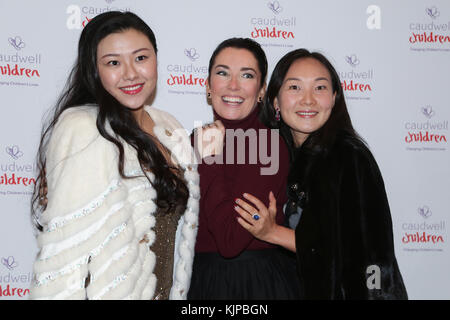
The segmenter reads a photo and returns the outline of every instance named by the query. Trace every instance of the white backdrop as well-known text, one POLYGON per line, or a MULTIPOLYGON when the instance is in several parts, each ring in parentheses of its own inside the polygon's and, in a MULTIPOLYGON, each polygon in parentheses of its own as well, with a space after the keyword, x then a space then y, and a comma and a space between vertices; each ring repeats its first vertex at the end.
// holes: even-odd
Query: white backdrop
POLYGON ((175 115, 188 130, 192 129, 195 121, 210 121, 212 117, 211 107, 206 103, 204 81, 207 76, 207 66, 212 50, 223 40, 233 36, 252 37, 263 46, 268 56, 270 72, 280 57, 292 49, 302 47, 322 52, 333 62, 341 77, 354 125, 370 146, 383 173, 392 213, 396 254, 411 299, 450 299, 448 230, 450 201, 449 137, 450 99, 450 2, 446 0, 341 0, 304 1, 300 0, 226 0, 158 1, 104 0, 14 1, 0 0, 0 269, 0 299, 26 299, 32 275, 32 264, 37 250, 30 221, 29 200, 36 173, 34 163, 43 115, 55 103, 74 61, 78 39, 82 28, 93 16, 108 10, 128 10, 137 13, 151 26, 157 36, 159 78, 154 106, 168 111, 175 115))

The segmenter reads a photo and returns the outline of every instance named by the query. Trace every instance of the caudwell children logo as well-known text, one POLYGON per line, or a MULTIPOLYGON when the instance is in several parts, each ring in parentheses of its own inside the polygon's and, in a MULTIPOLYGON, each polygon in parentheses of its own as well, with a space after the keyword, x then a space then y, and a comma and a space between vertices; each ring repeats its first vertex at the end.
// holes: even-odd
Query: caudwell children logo
POLYGON ((35 177, 37 171, 36 169, 36 165, 24 162, 23 160, 24 153, 18 145, 9 145, 4 148, 5 152, 2 158, 6 158, 7 159, 0 162, 0 195, 21 195, 25 194, 27 195, 31 194, 36 182, 35 177))
POLYGON ((440 119, 438 112, 430 105, 425 105, 427 106, 420 107, 418 113, 418 119, 405 122, 404 125, 405 132, 404 137, 404 142, 408 151, 444 151, 447 149, 448 125, 448 120, 440 119))
POLYGON ((424 205, 426 206, 419 207, 418 210, 419 215, 420 215, 425 218, 431 217, 432 213, 431 209, 428 206, 424 205))
POLYGON ((23 156, 23 152, 21 151, 17 145, 12 145, 14 146, 7 146, 6 149, 6 153, 11 156, 12 159, 17 160, 21 157, 23 156))
POLYGON ((269 2, 267 5, 270 10, 275 14, 278 14, 283 11, 283 6, 282 8, 278 1, 272 1, 274 2, 269 2))
POLYGON ((373 68, 369 67, 364 63, 361 63, 360 59, 357 55, 352 53, 344 57, 346 64, 343 65, 347 66, 338 72, 341 81, 341 85, 343 89, 347 99, 364 100, 370 100, 374 86, 373 79, 374 81, 374 72, 373 68))
POLYGON ((346 56, 345 59, 348 64, 353 67, 356 67, 360 62, 358 58, 355 54, 351 54, 353 55, 346 56))
POLYGON ((166 68, 168 75, 165 83, 169 86, 169 93, 178 94, 205 94, 205 89, 208 72, 208 67, 199 63, 200 53, 195 47, 183 49, 184 57, 177 62, 168 64, 166 68))
POLYGON ((250 17, 250 24, 251 28, 250 33, 250 37, 260 42, 264 46, 276 46, 291 47, 294 45, 290 42, 296 38, 294 30, 296 25, 296 17, 294 16, 286 17, 280 13, 287 12, 280 2, 276 1, 271 1, 267 3, 266 7, 261 15, 250 17), (269 40, 268 44, 265 40, 269 40))
POLYGON ((4 47, 10 49, 5 52, 0 52, 0 85, 11 86, 38 86, 39 84, 35 82, 27 82, 30 80, 38 80, 41 76, 39 69, 42 59, 41 53, 29 53, 26 43, 22 37, 18 35, 13 35, 6 38, 4 44, 8 43, 10 45, 4 47))
POLYGON ((29 288, 34 276, 31 272, 25 274, 21 273, 17 273, 17 268, 19 264, 14 256, 2 256, 1 259, 2 269, 0 265, 0 299, 3 297, 17 297, 21 298, 29 295, 29 288))
POLYGON ((15 260, 13 256, 10 256, 6 258, 4 257, 1 258, 1 262, 7 269, 11 271, 15 269, 18 265, 18 264, 15 260))
POLYGON ((403 232, 401 236, 401 242, 405 251, 442 251, 443 247, 446 242, 446 221, 441 219, 433 219, 433 213, 431 209, 428 205, 422 205, 417 208, 416 213, 411 221, 403 222, 401 226, 403 232))
POLYGON ((427 118, 430 119, 434 116, 435 112, 434 112, 432 107, 430 106, 425 106, 427 107, 422 107, 421 110, 422 114, 427 118))
POLYGON ((411 45, 410 49, 413 51, 450 51, 450 19, 444 20, 448 14, 443 14, 439 8, 435 6, 425 7, 420 21, 410 22, 409 25, 409 42, 411 45))
POLYGON ((16 37, 12 37, 8 38, 9 43, 17 50, 20 50, 25 47, 25 43, 22 40, 20 36, 14 36, 16 37))
POLYGON ((433 6, 429 8, 426 8, 425 12, 433 19, 437 19, 435 18, 439 17, 440 13, 436 7, 434 6, 433 6))
POLYGON ((185 49, 184 53, 191 61, 195 62, 200 56, 196 51, 196 49, 195 48, 191 48, 189 49, 185 49))

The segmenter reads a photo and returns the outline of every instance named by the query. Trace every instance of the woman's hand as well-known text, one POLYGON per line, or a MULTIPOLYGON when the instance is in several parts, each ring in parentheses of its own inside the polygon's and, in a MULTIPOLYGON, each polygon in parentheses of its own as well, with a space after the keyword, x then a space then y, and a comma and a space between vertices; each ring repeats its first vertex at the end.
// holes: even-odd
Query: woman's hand
POLYGON ((245 193, 243 194, 244 198, 251 202, 253 206, 241 199, 236 199, 237 206, 234 207, 241 217, 238 217, 238 223, 252 234, 252 235, 261 240, 273 243, 273 233, 276 232, 277 225, 275 219, 277 211, 276 206, 276 199, 271 191, 269 194, 269 208, 266 207, 262 201, 250 194, 245 193))
POLYGON ((235 200, 238 206, 235 206, 235 210, 239 213, 238 222, 242 227, 249 231, 252 235, 261 240, 274 244, 279 245, 293 252, 296 252, 295 231, 289 228, 281 226, 276 223, 276 215, 277 211, 276 206, 276 199, 271 191, 269 194, 269 209, 257 198, 249 194, 245 193, 244 198, 251 202, 253 206, 241 199, 237 199, 235 200))
POLYGON ((202 159, 203 158, 221 154, 223 150, 223 145, 225 133, 225 128, 220 120, 217 120, 212 123, 199 128, 196 128, 194 132, 194 147, 202 159))

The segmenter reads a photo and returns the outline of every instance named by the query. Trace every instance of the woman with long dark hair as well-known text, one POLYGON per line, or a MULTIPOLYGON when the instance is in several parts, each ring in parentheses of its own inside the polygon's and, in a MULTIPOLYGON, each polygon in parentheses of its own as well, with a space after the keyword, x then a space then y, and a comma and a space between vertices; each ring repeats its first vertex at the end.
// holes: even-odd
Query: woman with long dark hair
POLYGON ((44 128, 38 152, 39 174, 36 185, 46 185, 46 203, 38 200, 43 194, 35 187, 32 208, 34 221, 39 231, 37 238, 40 251, 34 265, 35 279, 31 291, 31 299, 184 299, 188 293, 197 227, 199 182, 189 138, 179 123, 170 114, 145 104, 155 92, 157 76, 157 49, 155 37, 149 26, 134 13, 108 12, 94 17, 81 32, 78 48, 78 56, 63 93, 57 104, 52 119, 44 128))
POLYGON ((299 49, 288 53, 276 65, 269 83, 263 110, 264 121, 269 127, 279 128, 290 150, 291 160, 287 189, 289 199, 285 211, 287 223, 285 227, 275 222, 277 200, 272 196, 268 207, 252 194, 244 194, 244 199, 239 199, 236 211, 240 214, 239 223, 257 238, 283 246, 296 253, 299 273, 305 299, 407 299, 407 295, 395 256, 390 209, 382 177, 374 157, 366 145, 354 130, 347 109, 338 74, 327 58, 320 53, 299 49), (256 221, 250 218, 256 211, 262 217, 256 221))
MULTIPOLYGON (((285 189, 289 159, 287 147, 276 130, 271 131, 259 119, 262 99, 264 95, 267 70, 267 61, 264 51, 258 43, 250 39, 242 38, 231 38, 220 43, 214 51, 210 59, 207 86, 207 95, 213 109, 215 122, 202 130, 217 130, 216 140, 223 140, 223 147, 211 157, 204 157, 204 161, 199 166, 201 198, 200 202, 199 225, 191 286, 188 299, 296 299, 299 295, 299 286, 296 280, 295 259, 286 250, 255 238, 237 223, 237 215, 234 211, 235 201, 244 191, 251 192, 259 197, 266 196, 271 189, 277 198, 286 200, 285 189), (270 156, 268 161, 263 155, 270 156)), ((280 204, 276 219, 279 223, 283 222, 282 208, 280 204)))

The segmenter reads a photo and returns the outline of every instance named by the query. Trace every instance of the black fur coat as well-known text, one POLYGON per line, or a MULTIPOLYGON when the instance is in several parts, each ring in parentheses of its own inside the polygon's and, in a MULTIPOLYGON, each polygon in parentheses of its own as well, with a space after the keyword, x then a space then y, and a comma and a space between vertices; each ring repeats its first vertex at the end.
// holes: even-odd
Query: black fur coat
POLYGON ((300 148, 296 150, 289 177, 288 189, 289 199, 287 211, 298 206, 302 208, 301 217, 296 229, 296 245, 299 274, 303 286, 305 299, 407 299, 407 293, 395 257, 391 216, 382 176, 375 160, 368 148, 360 141, 346 134, 340 134, 328 151, 312 153, 300 148))

